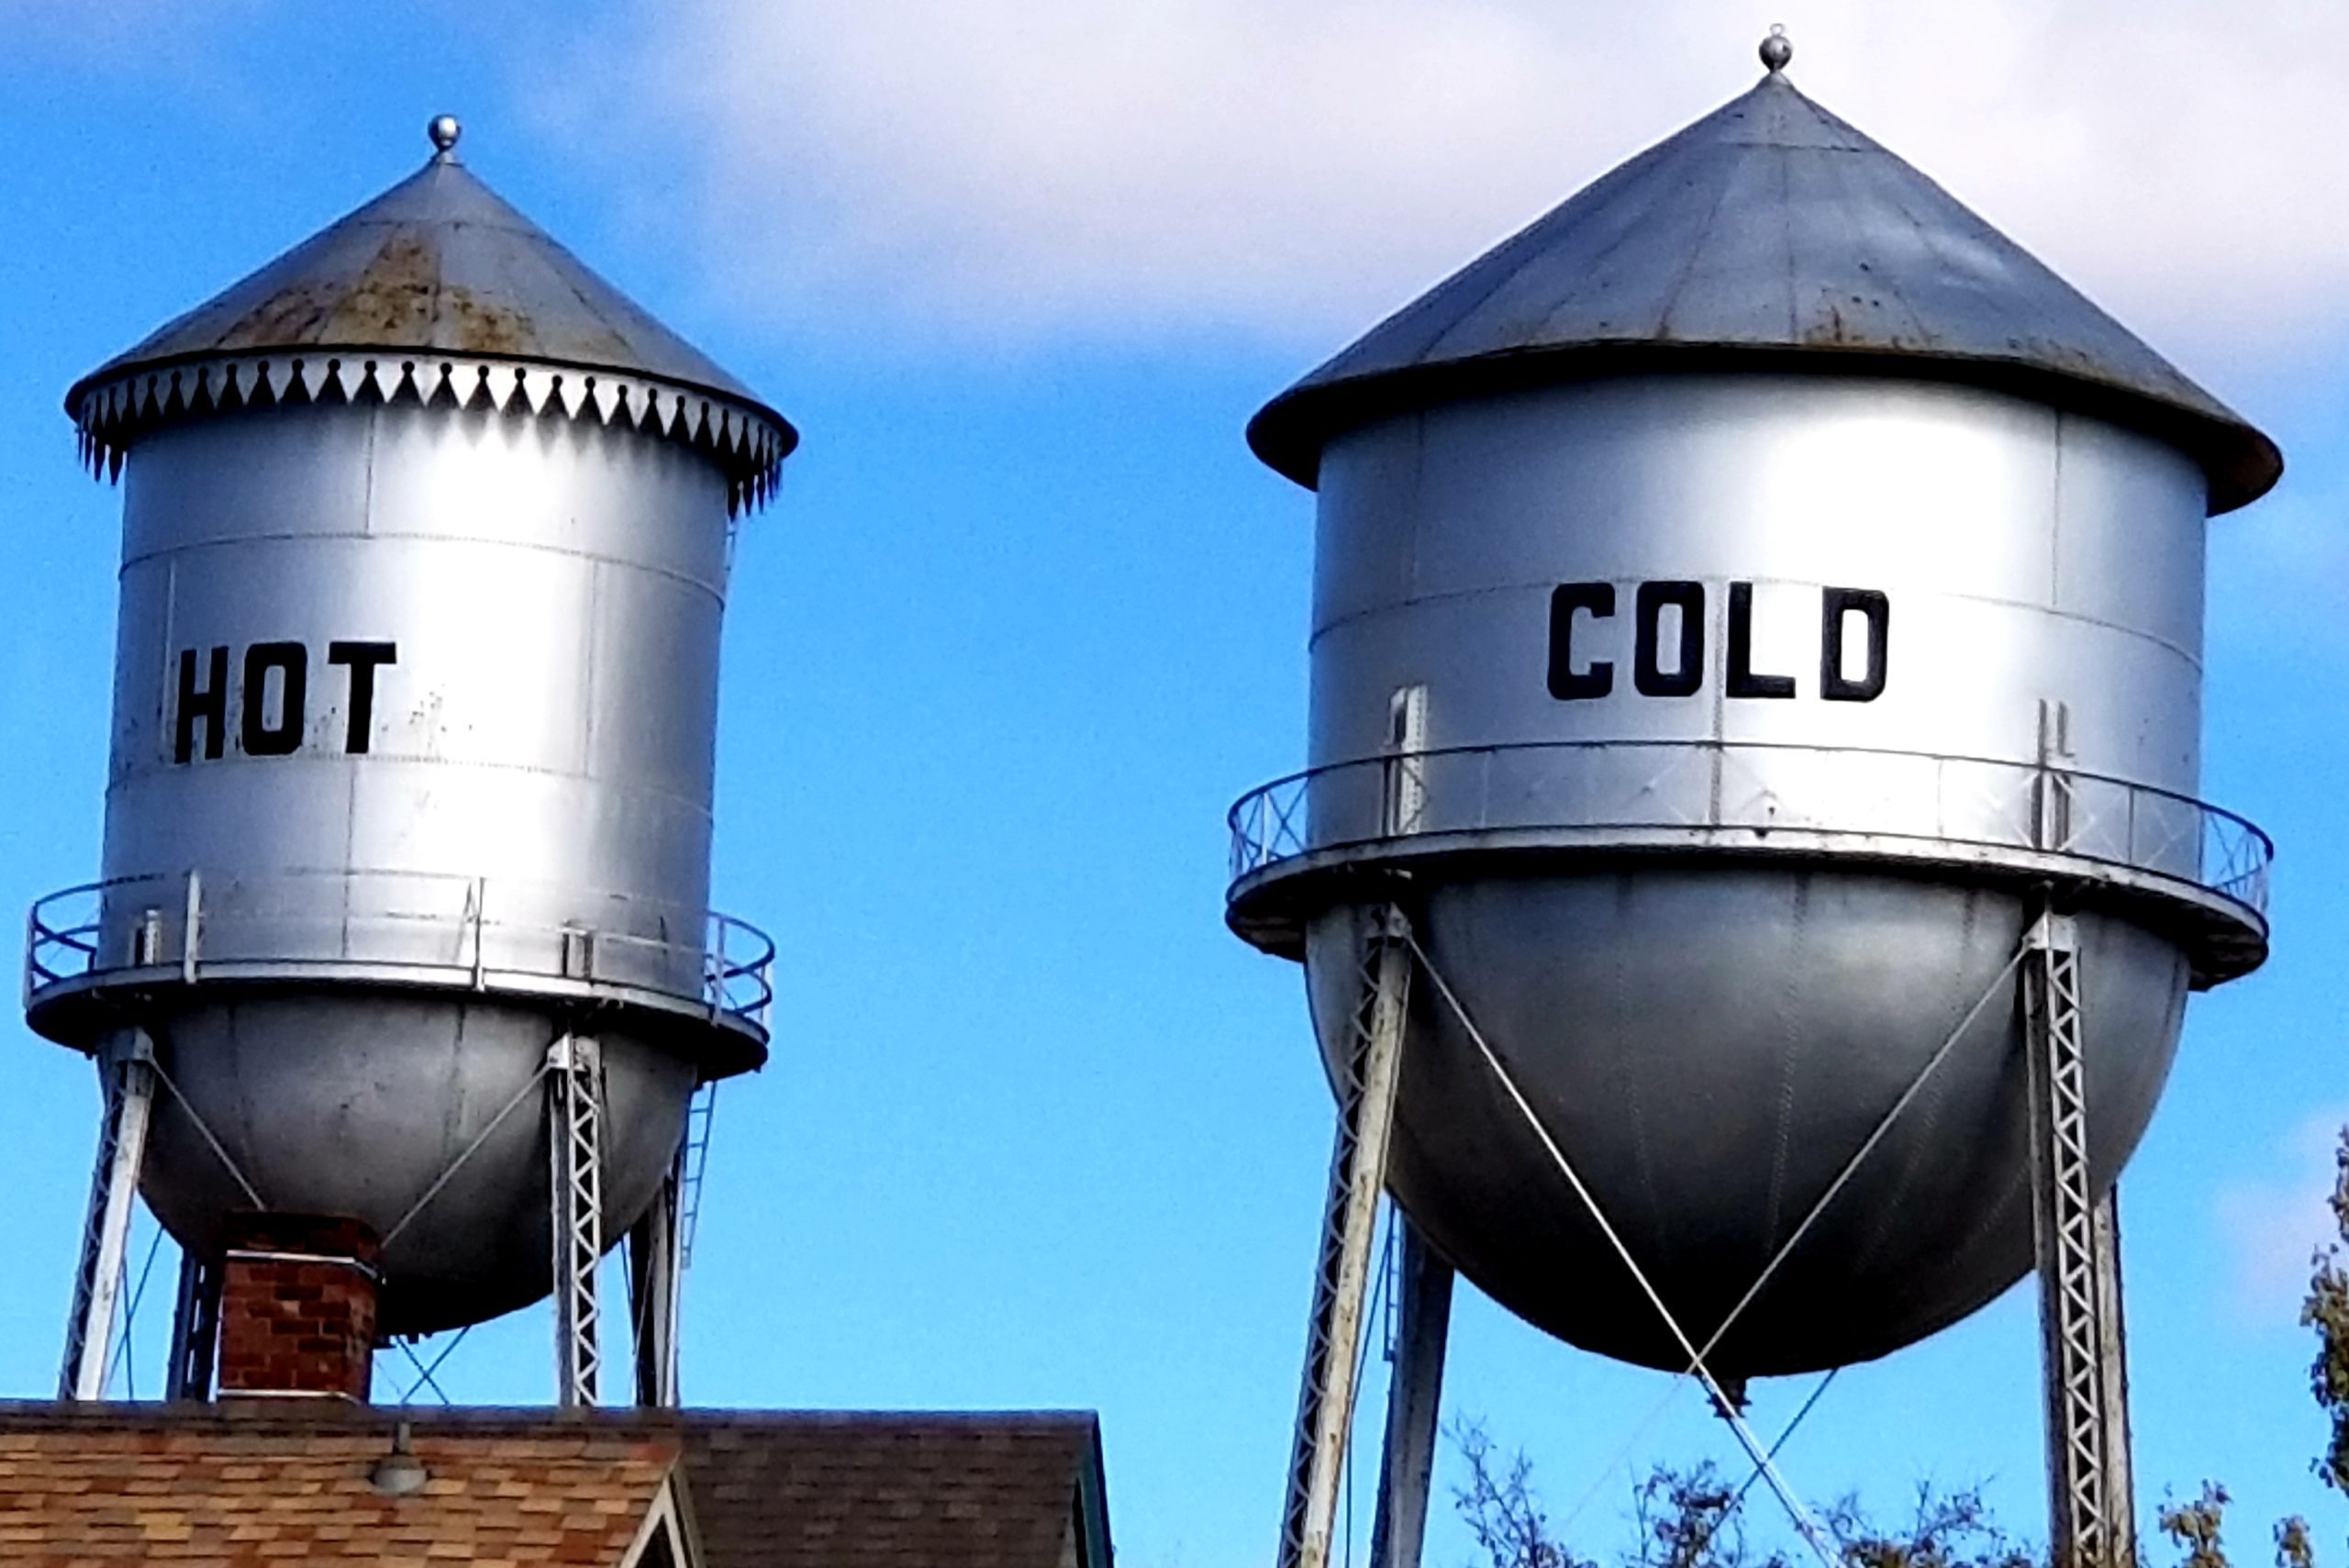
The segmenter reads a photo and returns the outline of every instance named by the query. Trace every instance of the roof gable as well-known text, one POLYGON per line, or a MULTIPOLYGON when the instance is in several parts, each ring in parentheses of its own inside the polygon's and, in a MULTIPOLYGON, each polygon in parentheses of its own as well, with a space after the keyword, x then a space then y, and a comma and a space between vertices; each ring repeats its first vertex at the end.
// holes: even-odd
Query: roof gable
POLYGON ((637 1535, 617 1563, 617 1568, 703 1568, 704 1560, 685 1504, 685 1485, 682 1473, 674 1469, 642 1518, 637 1535))

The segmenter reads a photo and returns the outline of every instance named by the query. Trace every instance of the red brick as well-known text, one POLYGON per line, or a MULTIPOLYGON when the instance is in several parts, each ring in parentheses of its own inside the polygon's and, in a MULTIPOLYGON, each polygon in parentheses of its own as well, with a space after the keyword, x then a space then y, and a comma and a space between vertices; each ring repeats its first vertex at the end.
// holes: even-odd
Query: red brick
POLYGON ((376 1293, 372 1266, 381 1251, 373 1233, 356 1220, 258 1213, 239 1216, 231 1222, 223 1281, 219 1377, 224 1395, 339 1394, 363 1403, 370 1393, 376 1293))

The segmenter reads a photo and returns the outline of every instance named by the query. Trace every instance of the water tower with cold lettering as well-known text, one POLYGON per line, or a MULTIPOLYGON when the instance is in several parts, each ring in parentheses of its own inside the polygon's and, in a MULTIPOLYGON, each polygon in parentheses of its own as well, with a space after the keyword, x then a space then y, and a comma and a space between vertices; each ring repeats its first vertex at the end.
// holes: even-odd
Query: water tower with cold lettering
POLYGON ((768 499, 796 434, 774 409, 602 279, 470 172, 444 117, 424 169, 74 384, 65 402, 93 470, 122 480, 124 539, 103 867, 97 882, 41 900, 30 917, 26 1010, 34 1029, 98 1062, 106 1106, 61 1384, 66 1397, 102 1397, 135 1190, 184 1249, 170 1391, 201 1398, 209 1389, 222 1261, 308 1217, 366 1240, 351 1264, 381 1278, 376 1332, 392 1337, 461 1327, 554 1295, 560 1401, 594 1403, 602 1359, 596 1262, 629 1237, 639 1397, 676 1400, 675 1310, 697 1094, 765 1059, 770 946, 752 928, 708 910, 719 630, 738 517, 768 499))
POLYGON ((1228 922, 1259 949, 1299 961, 1340 1115, 1282 1539, 1283 1567, 1328 1562, 1381 1191, 1400 1208, 1399 1327, 1373 1561, 1417 1562, 1453 1270, 1532 1324, 1592 1351, 1701 1378, 1738 1429, 1746 1380, 1878 1358, 1968 1315, 2037 1266, 2044 1327, 2051 1498, 2057 1562, 2133 1563, 2114 1184, 2161 1094, 2191 994, 2247 973, 2266 955, 2266 838, 2199 797, 2205 518, 2251 503, 2281 473, 2273 443, 1918 171, 1800 94, 1774 33, 1759 85, 1604 177, 1393 317, 1262 409, 1248 437, 1264 462, 1319 495, 1308 769, 1238 804, 1228 922))

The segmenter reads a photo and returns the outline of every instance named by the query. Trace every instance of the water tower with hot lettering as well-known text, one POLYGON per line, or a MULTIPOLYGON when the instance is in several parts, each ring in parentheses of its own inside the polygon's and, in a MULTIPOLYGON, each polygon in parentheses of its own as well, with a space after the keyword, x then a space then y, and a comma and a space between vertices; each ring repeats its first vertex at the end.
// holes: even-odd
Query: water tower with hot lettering
POLYGON ((607 283, 470 172, 444 117, 425 168, 76 383, 65 401, 93 469, 120 477, 124 499, 118 636, 102 876, 34 909, 26 1004, 34 1029, 101 1062, 108 1104, 63 1380, 67 1396, 100 1394, 134 1184, 185 1252, 173 1392, 204 1393, 219 1257, 255 1215, 357 1219, 380 1242, 380 1331, 404 1335, 470 1324, 555 1294, 562 1399, 597 1396, 596 1258, 633 1229, 640 1395, 673 1401, 680 1168, 697 1089, 763 1061, 769 947, 751 928, 708 911, 719 633, 737 517, 768 499, 796 432, 770 406, 607 283))
POLYGON ((1230 925, 1259 948, 1299 960, 1341 1116, 1283 1539, 1284 1564, 1325 1562, 1353 1385, 1373 1207, 1386 1185, 1408 1221, 1380 1555, 1416 1556, 1452 1268, 1552 1334, 1608 1355, 1703 1377, 1733 1412, 1746 1379, 1881 1357, 1976 1310, 2039 1262, 2047 1329, 2051 1472, 2059 1560, 2132 1562, 2113 1186, 2162 1091, 2190 993, 2248 973, 2266 957, 2266 837, 2200 799, 2204 520, 2257 498, 2281 473, 2273 443, 1918 171, 1796 91, 1774 35, 1760 85, 1605 176, 1392 317, 1262 409, 1248 434, 1261 459, 1318 495, 1308 767, 1237 806, 1230 925))

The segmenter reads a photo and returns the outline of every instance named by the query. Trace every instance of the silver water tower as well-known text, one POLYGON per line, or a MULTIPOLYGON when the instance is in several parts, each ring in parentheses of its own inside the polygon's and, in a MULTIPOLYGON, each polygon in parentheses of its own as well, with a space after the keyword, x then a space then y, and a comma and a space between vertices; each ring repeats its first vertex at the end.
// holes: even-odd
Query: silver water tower
POLYGON ((230 1215, 255 1210, 357 1218, 383 1239, 381 1329, 407 1335, 474 1323, 556 1292, 562 1399, 596 1397, 596 1258, 637 1228, 640 1394, 674 1398, 674 1273, 682 1160, 696 1089, 763 1062, 771 949, 753 929, 707 910, 719 633, 737 517, 769 498, 795 430, 756 395, 603 280, 470 172, 445 117, 422 170, 76 383, 65 401, 93 470, 122 478, 124 522, 112 744, 100 879, 40 901, 31 915, 26 1010, 34 1029, 101 1062, 109 1098, 63 1384, 68 1396, 99 1394, 133 1181, 188 1259, 175 1380, 201 1394, 206 1276, 230 1215))
POLYGON ((1264 462, 1318 494, 1308 767, 1237 805, 1229 923, 1258 948, 1303 962, 1315 1026, 1342 1112, 1284 1539, 1285 1562, 1321 1562, 1352 1389, 1372 1206, 1384 1184, 1407 1218, 1401 1301, 1417 1321, 1396 1376, 1382 1551, 1415 1557, 1452 1268, 1530 1322, 1586 1349, 1704 1379, 1732 1413, 1746 1379, 1880 1357, 1975 1311, 2039 1262, 2045 1293, 2057 1540, 2094 1558, 2131 1559, 2113 1184, 2149 1120, 2176 1048, 2188 995, 2248 973, 2266 957, 2266 836, 2199 797, 2205 517, 2254 501, 2281 473, 2274 444, 1930 180, 1796 91, 1774 34, 1760 85, 1606 176, 1401 311, 1264 408, 1248 435, 1264 462))

